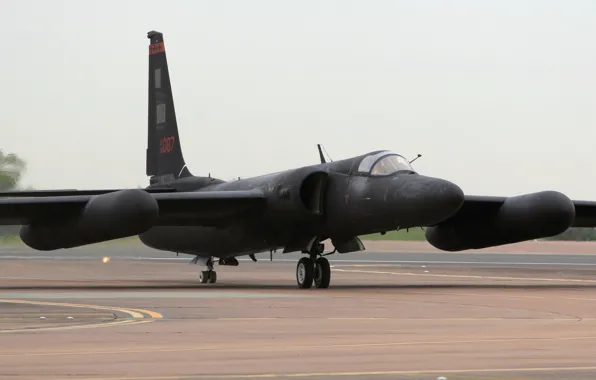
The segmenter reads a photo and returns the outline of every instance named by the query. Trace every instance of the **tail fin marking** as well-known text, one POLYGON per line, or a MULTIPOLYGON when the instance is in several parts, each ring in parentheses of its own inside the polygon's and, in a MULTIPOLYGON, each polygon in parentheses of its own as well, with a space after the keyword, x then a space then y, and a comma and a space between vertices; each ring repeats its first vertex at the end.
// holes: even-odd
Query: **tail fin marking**
POLYGON ((146 174, 151 177, 151 183, 168 181, 179 178, 191 176, 183 157, 178 130, 172 91, 163 37, 162 33, 155 31, 147 32, 147 36, 150 40, 149 49, 148 108, 148 135, 146 165, 146 174))

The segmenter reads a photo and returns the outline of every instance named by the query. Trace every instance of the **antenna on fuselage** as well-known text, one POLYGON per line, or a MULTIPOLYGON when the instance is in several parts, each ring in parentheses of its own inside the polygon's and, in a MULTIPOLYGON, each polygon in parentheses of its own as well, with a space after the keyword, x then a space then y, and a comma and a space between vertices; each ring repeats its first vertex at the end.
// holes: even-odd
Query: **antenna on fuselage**
POLYGON ((322 144, 317 144, 317 146, 319 153, 321 163, 326 163, 326 160, 323 153, 323 150, 325 150, 325 154, 329 157, 330 162, 334 162, 333 161, 330 156, 327 152, 321 145, 322 144))
POLYGON ((412 159, 409 163, 411 164, 412 163, 419 158, 423 156, 420 154, 418 154, 416 158, 412 159))
POLYGON ((317 146, 320 158, 321 163, 326 163, 326 160, 323 154, 322 149, 320 144, 317 144, 317 146))

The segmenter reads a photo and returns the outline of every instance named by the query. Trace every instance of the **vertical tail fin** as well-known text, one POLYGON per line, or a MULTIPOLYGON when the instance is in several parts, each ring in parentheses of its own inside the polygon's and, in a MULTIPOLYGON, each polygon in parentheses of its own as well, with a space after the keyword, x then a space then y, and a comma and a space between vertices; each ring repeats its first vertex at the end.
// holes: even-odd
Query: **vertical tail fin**
POLYGON ((151 176, 150 183, 168 182, 178 178, 192 176, 186 165, 183 156, 179 137, 169 73, 163 37, 162 33, 155 31, 149 31, 146 37, 151 40, 149 45, 148 116, 148 139, 146 157, 146 175, 151 176))

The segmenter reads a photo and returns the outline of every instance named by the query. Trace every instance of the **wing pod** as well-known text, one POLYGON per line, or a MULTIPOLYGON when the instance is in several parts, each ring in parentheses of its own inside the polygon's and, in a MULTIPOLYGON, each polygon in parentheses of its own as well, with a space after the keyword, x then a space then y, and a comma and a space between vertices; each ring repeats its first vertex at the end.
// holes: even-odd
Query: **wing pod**
POLYGON ((79 246, 136 235, 145 231, 153 226, 159 215, 159 208, 156 199, 149 193, 140 189, 128 189, 109 193, 93 196, 78 213, 63 219, 58 214, 54 220, 45 220, 26 225, 21 228, 20 237, 31 248, 45 251, 79 246))
POLYGON ((575 209, 574 204, 568 197, 561 193, 553 191, 545 191, 500 199, 494 198, 468 197, 459 212, 453 217, 444 222, 426 229, 425 235, 428 242, 438 249, 449 251, 459 251, 469 249, 478 249, 553 236, 563 232, 572 225, 575 217, 575 209))

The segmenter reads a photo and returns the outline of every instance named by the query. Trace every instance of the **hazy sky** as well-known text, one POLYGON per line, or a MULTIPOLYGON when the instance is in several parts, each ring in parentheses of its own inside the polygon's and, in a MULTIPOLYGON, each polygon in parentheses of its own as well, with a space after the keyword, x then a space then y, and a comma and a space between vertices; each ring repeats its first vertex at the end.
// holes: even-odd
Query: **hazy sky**
POLYGON ((25 184, 40 188, 108 188, 146 186, 145 159, 147 120, 147 31, 154 29, 164 33, 184 157, 193 174, 232 179, 318 163, 316 144, 321 142, 334 160, 380 149, 394 150, 412 159, 418 152, 424 156, 413 164, 418 172, 455 181, 469 194, 510 195, 549 189, 562 191, 576 199, 596 199, 596 1, 503 0, 379 1, 316 0, 184 1, 51 1, 3 0, 0 17, 4 37, 0 66, 0 126, 0 148, 17 153, 29 161, 25 184))

